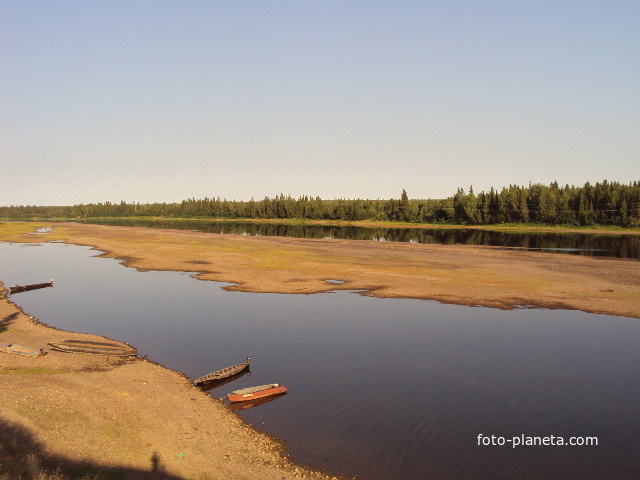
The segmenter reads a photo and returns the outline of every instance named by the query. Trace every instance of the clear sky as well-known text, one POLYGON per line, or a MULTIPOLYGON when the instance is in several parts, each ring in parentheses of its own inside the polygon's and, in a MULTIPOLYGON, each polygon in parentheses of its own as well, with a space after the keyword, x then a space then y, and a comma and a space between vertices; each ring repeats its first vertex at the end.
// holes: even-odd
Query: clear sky
POLYGON ((640 179, 640 1, 516 1, 129 1, 0 1, 0 205, 23 204, 53 205, 111 201, 170 202, 191 198, 257 199, 282 193, 337 198, 398 198, 404 187, 412 198, 443 198, 472 185, 475 191, 533 182, 581 185, 606 179, 626 183, 640 179))

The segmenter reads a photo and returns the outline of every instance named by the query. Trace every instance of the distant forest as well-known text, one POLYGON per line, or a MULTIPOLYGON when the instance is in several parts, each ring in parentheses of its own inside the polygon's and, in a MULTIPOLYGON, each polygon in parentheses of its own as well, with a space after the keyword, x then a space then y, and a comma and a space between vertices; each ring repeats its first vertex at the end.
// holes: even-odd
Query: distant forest
POLYGON ((489 192, 474 193, 472 186, 468 191, 460 189, 453 196, 443 199, 410 200, 404 189, 399 199, 380 200, 342 199, 325 200, 304 196, 297 199, 282 195, 261 200, 233 201, 218 198, 188 199, 178 203, 158 203, 146 204, 121 202, 116 204, 110 202, 69 206, 0 206, 0 218, 151 217, 249 219, 292 219, 356 221, 360 220, 397 221, 416 223, 448 223, 474 225, 487 225, 507 223, 525 223, 586 226, 597 225, 640 226, 640 181, 627 184, 605 181, 593 185, 586 183, 583 187, 560 186, 555 182, 549 185, 531 184, 527 187, 513 185, 498 192, 492 188, 489 192))

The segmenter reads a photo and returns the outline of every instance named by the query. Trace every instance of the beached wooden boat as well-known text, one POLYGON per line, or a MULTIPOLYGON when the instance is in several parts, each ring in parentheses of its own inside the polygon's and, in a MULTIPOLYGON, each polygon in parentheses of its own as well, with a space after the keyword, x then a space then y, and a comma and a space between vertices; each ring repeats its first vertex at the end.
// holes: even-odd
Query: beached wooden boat
POLYGON ((204 383, 200 383, 194 386, 206 392, 221 387, 227 384, 237 380, 245 375, 249 375, 252 373, 249 367, 239 373, 223 379, 206 381, 204 383))
POLYGON ((18 285, 9 287, 9 293, 12 294, 28 291, 49 287, 53 287, 53 279, 48 282, 36 284, 26 285, 18 285))
POLYGON ((39 349, 30 347, 26 347, 21 345, 15 344, 11 344, 0 342, 0 352, 30 356, 35 357, 43 356, 44 354, 42 348, 39 349))
POLYGON ((221 369, 199 378, 193 380, 193 385, 199 385, 207 383, 224 379, 238 374, 246 369, 250 366, 250 357, 248 357, 246 362, 221 369))
POLYGON ((227 395, 230 402, 240 402, 277 395, 288 391, 285 387, 278 384, 270 384, 266 385, 251 387, 235 391, 227 395))
POLYGON ((132 356, 136 355, 136 349, 128 345, 104 342, 76 340, 65 340, 58 342, 49 342, 48 345, 51 349, 67 353, 83 353, 100 354, 112 356, 132 356))
POLYGON ((287 395, 287 392, 283 392, 275 395, 256 399, 252 400, 241 401, 230 403, 229 407, 232 411, 236 412, 247 409, 252 408, 277 400, 282 397, 287 395))

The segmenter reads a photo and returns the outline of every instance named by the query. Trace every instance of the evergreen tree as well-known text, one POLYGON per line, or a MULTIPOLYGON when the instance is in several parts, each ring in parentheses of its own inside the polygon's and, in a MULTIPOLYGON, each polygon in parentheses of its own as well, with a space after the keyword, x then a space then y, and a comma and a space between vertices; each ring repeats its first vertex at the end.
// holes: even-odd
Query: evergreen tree
POLYGON ((409 221, 410 211, 410 202, 407 193, 405 189, 403 189, 398 207, 399 213, 398 215, 401 220, 405 221, 409 221))

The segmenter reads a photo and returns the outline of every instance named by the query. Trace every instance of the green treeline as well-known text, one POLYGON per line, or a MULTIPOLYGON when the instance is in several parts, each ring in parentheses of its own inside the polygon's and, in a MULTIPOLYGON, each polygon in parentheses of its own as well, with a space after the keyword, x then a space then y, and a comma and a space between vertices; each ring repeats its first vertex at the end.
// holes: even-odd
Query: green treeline
POLYGON ((235 201, 207 198, 200 200, 190 199, 177 203, 161 203, 145 204, 120 202, 114 203, 83 204, 71 206, 0 206, 0 218, 27 218, 34 217, 57 218, 108 217, 171 217, 190 218, 195 217, 224 218, 338 220, 355 221, 359 220, 398 221, 417 223, 449 223, 475 225, 511 223, 526 223, 585 226, 596 225, 640 226, 640 181, 628 185, 605 181, 592 185, 588 183, 581 187, 567 186, 561 187, 555 182, 549 185, 535 184, 524 187, 512 185, 499 191, 493 189, 475 195, 472 188, 467 192, 460 188, 454 196, 443 199, 410 200, 405 190, 399 199, 379 200, 345 199, 324 200, 305 196, 296 199, 282 195, 261 200, 235 201))

